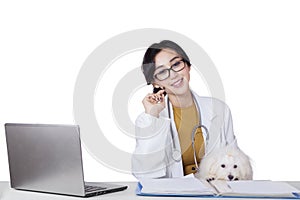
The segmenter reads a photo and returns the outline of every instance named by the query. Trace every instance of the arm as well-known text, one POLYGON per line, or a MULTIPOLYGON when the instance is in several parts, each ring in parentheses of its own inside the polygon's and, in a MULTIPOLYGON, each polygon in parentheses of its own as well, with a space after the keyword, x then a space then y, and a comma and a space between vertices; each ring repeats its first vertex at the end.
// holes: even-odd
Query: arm
POLYGON ((168 134, 170 127, 170 119, 161 117, 157 118, 149 114, 143 113, 137 118, 136 123, 136 147, 134 152, 132 156, 132 171, 133 175, 137 178, 144 177, 155 178, 164 177, 166 174, 166 166, 167 162, 166 155, 166 144, 168 140, 168 134))

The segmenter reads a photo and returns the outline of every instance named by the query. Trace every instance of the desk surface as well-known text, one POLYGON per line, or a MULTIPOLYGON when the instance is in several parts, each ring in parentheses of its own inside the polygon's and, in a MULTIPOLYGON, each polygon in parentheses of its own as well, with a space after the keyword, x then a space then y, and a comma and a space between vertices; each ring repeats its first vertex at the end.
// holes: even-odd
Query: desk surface
MULTIPOLYGON (((55 200, 88 199, 97 199, 124 200, 145 199, 166 200, 170 199, 174 199, 174 197, 148 197, 136 196, 135 193, 136 186, 137 182, 119 182, 114 184, 127 185, 128 189, 119 192, 102 195, 93 197, 85 198, 76 197, 61 195, 50 194, 34 192, 30 192, 17 190, 10 188, 9 182, 2 182, 4 181, 0 182, 0 200, 20 200, 18 199, 26 200, 55 200)), ((300 189, 300 183, 299 181, 295 182, 287 182, 293 186, 300 189)), ((186 198, 176 197, 176 200, 190 199, 189 200, 197 199, 199 200, 199 198, 192 198, 190 197, 186 198)), ((211 200, 214 198, 208 198, 211 200)), ((236 200, 236 198, 233 199, 236 200)), ((205 198, 200 198, 203 199, 205 198)), ((220 198, 215 198, 218 199, 220 198)), ((225 198, 228 199, 230 198, 225 198)))

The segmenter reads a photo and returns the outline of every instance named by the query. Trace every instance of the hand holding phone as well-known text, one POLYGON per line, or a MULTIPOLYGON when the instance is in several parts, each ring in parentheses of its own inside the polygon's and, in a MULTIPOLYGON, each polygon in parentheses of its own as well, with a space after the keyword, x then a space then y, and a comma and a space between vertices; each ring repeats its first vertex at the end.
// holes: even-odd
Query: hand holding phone
POLYGON ((155 89, 154 87, 153 92, 155 93, 150 93, 143 99, 143 103, 145 110, 145 112, 156 117, 158 117, 160 112, 165 108, 165 97, 164 99, 165 94, 166 94, 164 89, 160 88, 161 89, 155 89))

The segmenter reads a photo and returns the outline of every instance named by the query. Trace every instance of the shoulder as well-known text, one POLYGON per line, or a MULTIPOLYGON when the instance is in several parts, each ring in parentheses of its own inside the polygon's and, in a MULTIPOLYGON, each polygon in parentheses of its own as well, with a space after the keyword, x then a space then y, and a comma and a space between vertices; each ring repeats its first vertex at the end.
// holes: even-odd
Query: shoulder
POLYGON ((230 109, 228 105, 223 101, 217 98, 204 96, 199 96, 198 94, 194 93, 195 99, 201 107, 208 111, 208 110, 214 113, 216 112, 220 114, 221 113, 230 113, 230 109))
POLYGON ((197 101, 198 101, 203 104, 220 106, 224 107, 228 107, 228 105, 223 101, 217 98, 204 96, 200 96, 196 93, 193 93, 197 101))

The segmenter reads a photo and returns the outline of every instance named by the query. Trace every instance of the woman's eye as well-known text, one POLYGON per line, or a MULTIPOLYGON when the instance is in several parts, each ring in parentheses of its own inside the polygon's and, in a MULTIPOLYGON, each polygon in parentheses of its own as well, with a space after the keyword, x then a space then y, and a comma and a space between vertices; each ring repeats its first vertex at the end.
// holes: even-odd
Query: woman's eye
POLYGON ((169 70, 164 69, 166 70, 162 70, 157 73, 158 74, 164 74, 169 70))
POLYGON ((221 167, 224 168, 225 168, 225 164, 222 164, 221 167))
POLYGON ((180 65, 180 61, 179 61, 175 63, 174 62, 173 67, 179 66, 177 65, 180 65))
POLYGON ((172 68, 180 68, 180 67, 182 63, 182 61, 178 61, 172 65, 172 68))

